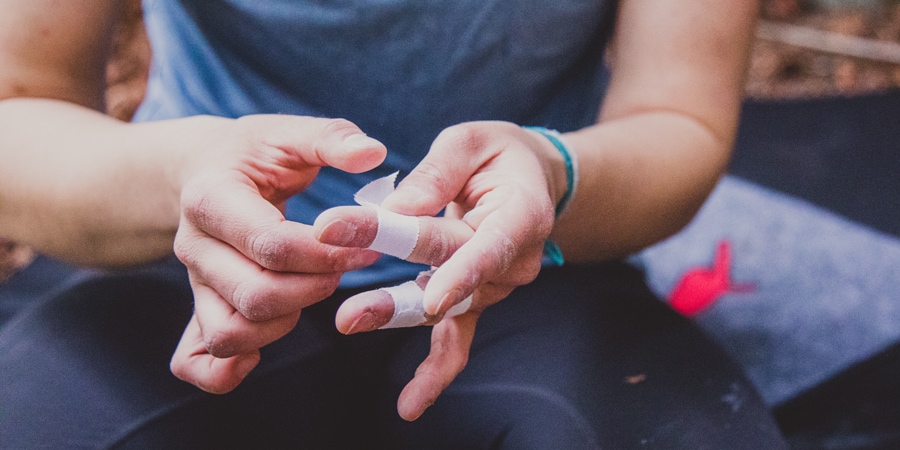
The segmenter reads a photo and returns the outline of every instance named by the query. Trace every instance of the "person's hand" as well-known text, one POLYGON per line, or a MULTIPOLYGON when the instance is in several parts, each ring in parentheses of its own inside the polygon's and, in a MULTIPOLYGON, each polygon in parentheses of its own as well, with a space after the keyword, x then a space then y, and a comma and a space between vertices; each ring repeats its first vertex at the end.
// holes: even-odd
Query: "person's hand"
POLYGON ((188 175, 181 193, 181 218, 174 245, 176 256, 187 266, 194 295, 195 311, 171 360, 171 370, 179 378, 210 392, 221 393, 234 389, 260 360, 259 348, 285 335, 296 325, 302 308, 324 299, 336 289, 341 274, 373 263, 380 255, 368 250, 330 246, 317 241, 310 226, 285 220, 283 210, 286 199, 308 187, 322 166, 332 166, 345 171, 357 173, 372 169, 382 162, 387 151, 381 143, 366 136, 349 121, 289 116, 249 116, 237 120, 207 119, 221 122, 210 127, 200 127, 208 137, 186 169, 188 175))
MULTIPOLYGON (((431 352, 399 397, 398 410, 403 419, 414 420, 419 417, 465 366, 479 315, 486 307, 503 299, 516 287, 531 282, 539 272, 545 242, 554 225, 554 206, 566 190, 565 164, 560 154, 547 139, 539 134, 506 122, 471 122, 448 128, 438 136, 426 157, 381 204, 384 208, 404 215, 419 216, 419 239, 407 260, 438 267, 430 277, 420 276, 417 283, 424 291, 425 324, 433 324, 431 352), (474 293, 471 307, 464 314, 444 318, 448 310, 474 293), (446 207, 444 217, 433 217, 446 207)), ((316 235, 322 243, 364 249, 374 241, 378 226, 376 209, 364 206, 343 206, 324 211, 314 223, 316 235)), ((378 329, 390 321, 395 308, 391 295, 382 289, 353 296, 342 305, 336 317, 336 328, 347 334, 378 329)))

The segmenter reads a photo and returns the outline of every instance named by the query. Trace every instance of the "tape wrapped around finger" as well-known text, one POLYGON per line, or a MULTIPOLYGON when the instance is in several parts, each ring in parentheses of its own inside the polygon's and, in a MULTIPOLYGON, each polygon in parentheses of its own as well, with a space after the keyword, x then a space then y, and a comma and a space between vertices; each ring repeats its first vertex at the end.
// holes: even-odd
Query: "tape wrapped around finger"
POLYGON ((374 207, 377 211, 378 225, 375 240, 366 248, 403 259, 407 259, 416 246, 419 235, 419 218, 412 216, 407 216, 389 211, 381 207, 383 200, 393 191, 396 178, 399 173, 396 172, 388 176, 374 180, 363 187, 355 194, 354 199, 359 205, 374 207))
MULTIPOLYGON (((424 292, 415 281, 409 281, 399 285, 378 289, 389 294, 394 302, 394 312, 390 321, 378 329, 402 328, 424 325, 428 322, 424 307, 424 292)), ((474 296, 470 295, 461 302, 448 310, 444 317, 451 317, 467 312, 471 306, 474 296)))

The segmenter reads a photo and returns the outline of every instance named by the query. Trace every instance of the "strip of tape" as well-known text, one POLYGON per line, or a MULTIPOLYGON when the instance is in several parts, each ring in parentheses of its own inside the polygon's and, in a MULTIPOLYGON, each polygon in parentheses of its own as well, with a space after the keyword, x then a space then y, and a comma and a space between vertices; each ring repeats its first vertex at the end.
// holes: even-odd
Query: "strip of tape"
POLYGON ((398 172, 375 180, 362 187, 355 195, 354 200, 360 205, 373 207, 377 210, 378 226, 375 239, 368 248, 376 251, 403 259, 407 259, 416 246, 419 235, 419 218, 412 216, 406 216, 386 210, 380 206, 384 199, 393 191, 398 172))
MULTIPOLYGON (((423 306, 424 292, 415 281, 408 281, 397 286, 378 289, 390 294, 394 303, 394 313, 390 321, 378 329, 402 328, 424 325, 428 320, 423 306)), ((471 295, 461 302, 448 310, 444 317, 452 317, 468 311, 472 303, 473 297, 471 295)))
POLYGON ((391 319, 387 324, 383 325, 380 329, 400 328, 418 326, 424 324, 427 320, 423 304, 424 292, 415 281, 408 281, 397 286, 383 288, 379 289, 386 292, 392 297, 394 304, 394 313, 391 319))

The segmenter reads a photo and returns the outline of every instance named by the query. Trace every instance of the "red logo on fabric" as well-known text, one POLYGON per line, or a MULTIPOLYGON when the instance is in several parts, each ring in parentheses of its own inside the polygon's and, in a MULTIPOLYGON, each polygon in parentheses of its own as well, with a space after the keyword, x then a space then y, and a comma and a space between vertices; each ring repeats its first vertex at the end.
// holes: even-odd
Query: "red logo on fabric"
POLYGON ((734 293, 753 292, 754 286, 750 284, 732 284, 730 278, 731 252, 731 246, 729 241, 721 241, 718 245, 715 256, 715 260, 712 268, 693 268, 685 273, 670 294, 669 303, 675 310, 686 316, 693 316, 708 308, 722 296, 728 293, 734 293))

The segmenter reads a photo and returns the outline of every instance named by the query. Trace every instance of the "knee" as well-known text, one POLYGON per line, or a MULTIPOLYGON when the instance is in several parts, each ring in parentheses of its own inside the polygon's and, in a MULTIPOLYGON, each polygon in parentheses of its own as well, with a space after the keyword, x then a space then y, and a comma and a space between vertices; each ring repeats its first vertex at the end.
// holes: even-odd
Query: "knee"
POLYGON ((588 415, 583 407, 570 398, 551 391, 535 387, 522 386, 515 389, 519 392, 511 392, 502 399, 496 399, 495 405, 502 406, 501 411, 497 411, 497 417, 505 422, 496 438, 494 448, 511 449, 540 449, 555 448, 578 449, 601 449, 599 424, 588 415))
POLYGON ((590 417, 585 408, 570 398, 542 387, 521 385, 509 386, 481 386, 450 389, 420 419, 412 424, 402 425, 400 429, 404 444, 411 448, 448 448, 539 449, 555 448, 576 449, 601 449, 598 426, 599 422, 590 417))

